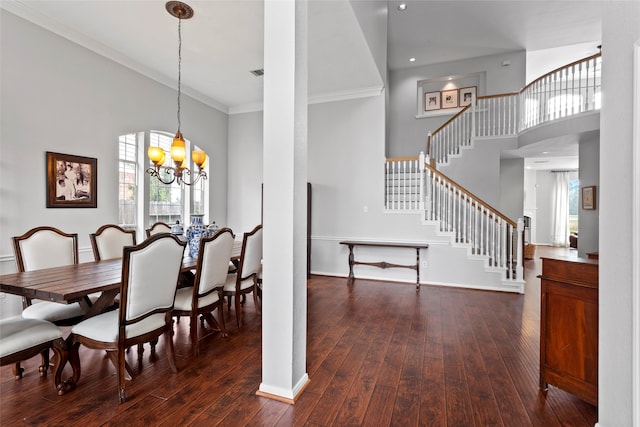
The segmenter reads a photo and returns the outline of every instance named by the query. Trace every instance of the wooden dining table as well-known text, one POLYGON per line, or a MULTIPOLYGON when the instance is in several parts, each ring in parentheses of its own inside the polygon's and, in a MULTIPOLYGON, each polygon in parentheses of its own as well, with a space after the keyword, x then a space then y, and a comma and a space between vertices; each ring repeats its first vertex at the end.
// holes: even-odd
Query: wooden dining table
MULTIPOLYGON (((113 259, 81 263, 38 270, 0 275, 0 292, 8 293, 29 298, 55 302, 65 304, 80 303, 85 309, 84 319, 94 316, 103 312, 114 304, 114 300, 121 288, 122 268, 122 259, 113 259), (98 299, 93 302, 88 297, 93 294, 99 294, 98 299)), ((181 273, 186 274, 197 268, 197 258, 188 255, 183 258, 181 273)), ((242 240, 234 240, 230 261, 237 265, 240 257, 242 246, 242 240)), ((61 395, 69 389, 62 384, 54 384, 61 395)), ((55 370, 62 370, 63 366, 58 366, 55 370)))

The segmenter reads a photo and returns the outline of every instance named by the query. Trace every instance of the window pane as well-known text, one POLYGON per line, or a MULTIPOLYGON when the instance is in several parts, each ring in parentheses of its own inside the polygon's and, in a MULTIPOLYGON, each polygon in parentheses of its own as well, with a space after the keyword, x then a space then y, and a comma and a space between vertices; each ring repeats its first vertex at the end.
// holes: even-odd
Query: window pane
MULTIPOLYGON (((150 201, 148 226, 159 221, 169 224, 175 223, 179 219, 182 223, 183 211, 183 190, 176 181, 169 185, 162 183, 153 177, 150 181, 150 201)), ((163 180, 168 181, 172 179, 174 175, 166 168, 172 166, 172 162, 170 154, 170 149, 173 138, 170 134, 151 131, 150 136, 150 145, 161 147, 165 152, 165 161, 160 173, 163 180)), ((153 164, 149 161, 150 166, 153 164)))
POLYGON ((119 203, 119 215, 118 222, 121 227, 128 229, 136 229, 137 207, 137 178, 138 180, 136 155, 137 149, 137 141, 136 134, 130 134, 119 136, 119 160, 118 164, 119 170, 119 189, 118 193, 119 203))

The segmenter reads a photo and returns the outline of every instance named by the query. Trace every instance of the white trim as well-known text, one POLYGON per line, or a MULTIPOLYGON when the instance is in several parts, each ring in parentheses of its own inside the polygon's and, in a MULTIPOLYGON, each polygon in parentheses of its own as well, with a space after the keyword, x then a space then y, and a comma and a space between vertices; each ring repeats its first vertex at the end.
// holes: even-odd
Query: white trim
POLYGON ((373 87, 369 87, 358 89, 333 92, 324 94, 310 95, 308 98, 308 104, 315 104, 339 101, 378 96, 382 93, 384 86, 375 86, 373 87))
POLYGON ((632 172, 632 267, 632 370, 632 415, 633 425, 640 425, 640 288, 640 180, 640 118, 640 63, 640 39, 634 45, 634 80, 633 115, 632 172))
POLYGON ((263 383, 261 383, 259 387, 259 391, 265 393, 276 396, 291 400, 295 399, 295 398, 306 385, 309 381, 308 373, 305 373, 292 389, 286 389, 279 387, 270 386, 263 383))
MULTIPOLYGON (((355 99, 376 96, 381 94, 384 87, 380 86, 366 88, 353 90, 342 91, 325 94, 310 96, 308 98, 308 105, 315 104, 355 99)), ((228 112, 229 115, 263 111, 263 103, 258 104, 249 104, 232 107, 229 107, 228 112)))

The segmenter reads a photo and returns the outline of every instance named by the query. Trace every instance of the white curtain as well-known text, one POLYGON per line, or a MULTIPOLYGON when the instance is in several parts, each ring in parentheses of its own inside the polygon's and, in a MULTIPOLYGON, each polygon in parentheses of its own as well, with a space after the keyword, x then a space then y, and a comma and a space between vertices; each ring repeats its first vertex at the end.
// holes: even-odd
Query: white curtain
POLYGON ((552 245, 559 247, 569 247, 569 241, 569 172, 556 172, 555 186, 554 190, 552 228, 552 245))

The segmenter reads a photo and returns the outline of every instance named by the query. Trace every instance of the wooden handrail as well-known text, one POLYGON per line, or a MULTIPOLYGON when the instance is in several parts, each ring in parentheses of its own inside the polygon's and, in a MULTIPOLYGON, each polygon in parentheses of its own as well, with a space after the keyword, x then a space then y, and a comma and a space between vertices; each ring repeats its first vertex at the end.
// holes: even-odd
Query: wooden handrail
POLYGON ((478 96, 477 99, 477 100, 486 99, 498 98, 503 97, 507 97, 512 96, 519 95, 520 92, 513 92, 511 93, 506 93, 491 95, 478 96))
POLYGON ((388 158, 387 157, 386 162, 406 161, 417 160, 419 160, 419 157, 415 156, 417 157, 406 157, 388 158))
POLYGON ((432 135, 436 134, 462 114, 471 107, 471 103, 470 105, 465 106, 462 110, 457 113, 432 133, 432 135))
POLYGON ((453 180, 447 177, 429 164, 425 163, 425 167, 430 170, 442 180, 450 183, 460 191, 466 194, 472 198, 477 202, 484 205, 488 210, 496 216, 502 219, 513 227, 517 226, 516 222, 505 216, 491 207, 491 206, 473 193, 464 187, 453 180))
POLYGON ((549 76, 561 70, 589 60, 594 59, 601 56, 601 52, 579 60, 578 60, 566 65, 557 68, 547 73, 526 85, 523 89, 521 89, 519 93, 522 93, 532 85, 549 76))

